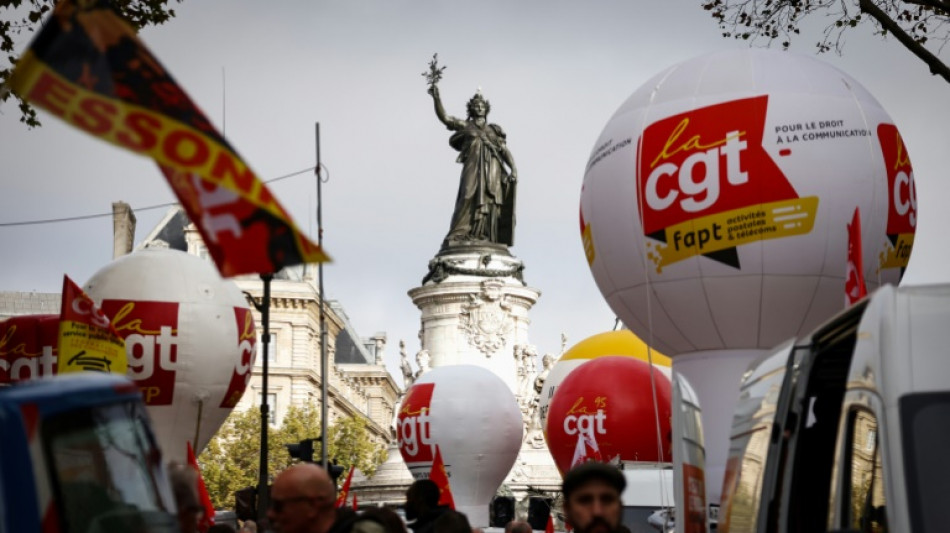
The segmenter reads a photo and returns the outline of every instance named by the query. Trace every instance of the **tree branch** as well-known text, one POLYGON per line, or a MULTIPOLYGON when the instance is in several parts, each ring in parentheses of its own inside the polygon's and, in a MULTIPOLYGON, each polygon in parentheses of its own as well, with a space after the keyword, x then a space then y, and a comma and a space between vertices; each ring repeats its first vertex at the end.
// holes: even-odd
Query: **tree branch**
POLYGON ((930 7, 936 9, 944 11, 946 13, 950 13, 950 1, 940 0, 902 0, 908 4, 918 5, 926 7, 930 7))
POLYGON ((927 64, 930 68, 931 73, 943 77, 946 81, 950 82, 950 69, 938 58, 909 35, 892 19, 871 0, 859 0, 860 9, 875 19, 887 31, 894 35, 903 45, 927 64))

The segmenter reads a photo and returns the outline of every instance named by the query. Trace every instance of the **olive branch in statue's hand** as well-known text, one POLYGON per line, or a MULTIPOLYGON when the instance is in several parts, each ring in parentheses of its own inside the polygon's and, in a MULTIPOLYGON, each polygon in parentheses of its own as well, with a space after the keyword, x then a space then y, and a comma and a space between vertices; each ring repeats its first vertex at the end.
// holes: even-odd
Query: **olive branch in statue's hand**
POLYGON ((443 66, 439 68, 437 60, 437 53, 435 53, 432 59, 429 63, 429 71, 421 73, 423 77, 425 77, 429 87, 429 92, 431 93, 441 79, 444 71, 447 67, 443 66))

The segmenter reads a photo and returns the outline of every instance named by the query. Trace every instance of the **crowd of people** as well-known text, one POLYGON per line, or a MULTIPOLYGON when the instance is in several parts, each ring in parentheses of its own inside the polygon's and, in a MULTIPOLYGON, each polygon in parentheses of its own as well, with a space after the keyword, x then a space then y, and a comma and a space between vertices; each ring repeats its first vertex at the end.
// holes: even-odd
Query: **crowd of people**
MULTIPOLYGON (((381 507, 355 511, 350 507, 336 507, 336 488, 328 473, 318 465, 303 463, 291 466, 278 474, 271 487, 269 507, 266 514, 269 524, 260 528, 252 521, 245 522, 238 531, 227 525, 212 526, 209 533, 411 533, 483 533, 479 528, 473 528, 465 514, 439 505, 440 491, 436 483, 428 479, 415 481, 406 491, 405 520, 391 509, 381 507)), ((599 462, 588 462, 575 467, 565 475, 562 486, 564 517, 575 533, 623 533, 621 496, 627 481, 617 468, 599 462)), ((200 510, 197 494, 189 489, 189 475, 173 472, 172 478, 182 533, 196 533, 200 510)), ((514 519, 505 527, 505 533, 532 533, 532 527, 526 522, 514 519)))

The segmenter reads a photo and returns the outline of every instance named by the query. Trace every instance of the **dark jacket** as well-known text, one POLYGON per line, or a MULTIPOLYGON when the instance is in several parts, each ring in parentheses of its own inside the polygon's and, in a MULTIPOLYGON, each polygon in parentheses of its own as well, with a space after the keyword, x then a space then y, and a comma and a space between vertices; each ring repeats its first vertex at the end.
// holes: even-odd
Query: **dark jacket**
POLYGON ((434 523, 438 517, 450 509, 446 506, 440 506, 431 510, 419 517, 413 522, 407 525, 414 533, 433 533, 434 529, 434 523))

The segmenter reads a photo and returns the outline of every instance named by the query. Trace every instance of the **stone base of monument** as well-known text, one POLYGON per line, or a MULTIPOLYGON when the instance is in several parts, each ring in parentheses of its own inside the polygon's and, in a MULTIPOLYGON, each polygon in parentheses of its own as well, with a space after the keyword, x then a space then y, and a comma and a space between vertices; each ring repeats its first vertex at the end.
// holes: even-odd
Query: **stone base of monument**
POLYGON ((431 367, 454 364, 470 364, 487 368, 505 381, 515 395, 519 395, 521 386, 518 380, 521 347, 528 345, 529 311, 539 298, 541 291, 525 286, 522 274, 524 267, 522 261, 512 256, 461 247, 450 252, 442 252, 429 262, 429 272, 421 286, 410 290, 408 294, 421 312, 420 340, 431 367))
MULTIPOLYGON (((476 365, 490 370, 511 389, 522 410, 526 435, 517 459, 505 481, 499 489, 499 494, 515 497, 517 519, 527 519, 530 497, 557 498, 561 484, 561 477, 546 447, 537 417, 537 352, 528 340, 529 311, 540 297, 540 291, 524 284, 524 263, 512 255, 504 245, 480 242, 446 244, 430 262, 428 272, 421 285, 407 292, 421 312, 420 349, 415 358, 419 367, 415 377, 435 367, 459 364, 476 365)), ((389 458, 370 479, 354 474, 353 491, 358 493, 361 504, 395 506, 404 504, 405 492, 413 479, 396 446, 389 449, 389 458)))
POLYGON ((392 443, 388 449, 388 456, 385 462, 379 466, 373 476, 368 478, 365 474, 357 470, 354 474, 352 482, 352 492, 358 495, 358 505, 371 507, 382 506, 393 508, 402 506, 405 502, 406 491, 413 481, 413 477, 400 454, 397 443, 392 443))

